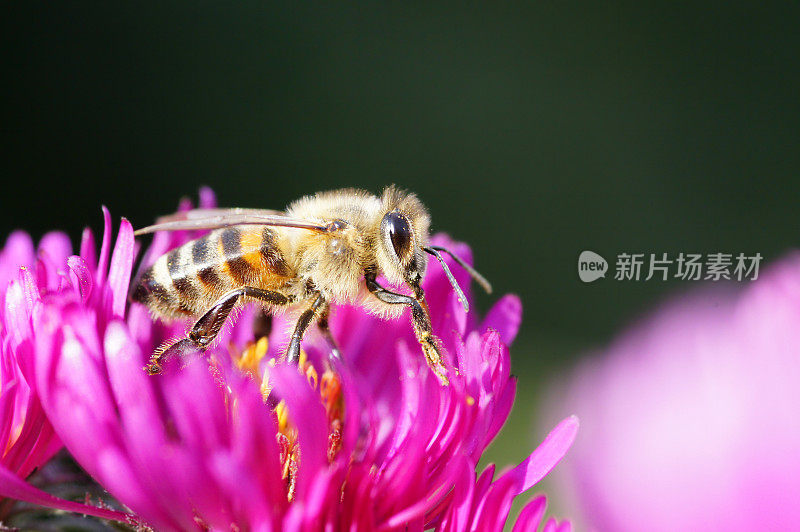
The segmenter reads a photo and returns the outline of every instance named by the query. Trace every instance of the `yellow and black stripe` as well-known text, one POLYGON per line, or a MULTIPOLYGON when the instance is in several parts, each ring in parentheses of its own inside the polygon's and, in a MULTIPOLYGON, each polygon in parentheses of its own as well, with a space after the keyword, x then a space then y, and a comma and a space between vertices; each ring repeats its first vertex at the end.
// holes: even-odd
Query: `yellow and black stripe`
POLYGON ((140 278, 132 294, 132 299, 148 306, 158 314, 169 316, 184 316, 195 315, 205 311, 225 292, 244 286, 249 286, 269 290, 277 289, 286 284, 294 275, 277 246, 275 233, 270 227, 250 226, 237 226, 214 231, 203 237, 187 243, 160 257, 140 278))

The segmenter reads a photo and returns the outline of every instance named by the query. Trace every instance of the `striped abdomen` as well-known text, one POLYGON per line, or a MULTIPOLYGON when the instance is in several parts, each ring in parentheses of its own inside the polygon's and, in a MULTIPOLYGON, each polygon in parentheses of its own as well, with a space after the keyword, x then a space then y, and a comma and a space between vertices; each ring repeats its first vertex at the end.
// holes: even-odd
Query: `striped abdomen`
POLYGON ((294 276, 277 245, 275 232, 268 227, 254 226, 237 226, 213 231, 206 236, 187 243, 160 257, 141 277, 132 294, 132 299, 148 306, 156 313, 165 316, 197 315, 205 311, 226 292, 244 286, 280 291, 294 276))

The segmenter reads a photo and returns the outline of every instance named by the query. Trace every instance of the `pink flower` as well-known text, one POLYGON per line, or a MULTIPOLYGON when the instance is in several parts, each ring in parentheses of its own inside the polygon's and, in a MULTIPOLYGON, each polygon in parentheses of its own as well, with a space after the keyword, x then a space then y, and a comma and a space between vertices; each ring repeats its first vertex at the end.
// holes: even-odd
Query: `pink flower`
POLYGON ((62 500, 33 488, 24 482, 25 478, 51 458, 62 446, 43 410, 34 383, 33 367, 34 359, 34 344, 33 321, 45 298, 57 298, 81 288, 74 283, 76 272, 81 272, 85 266, 78 257, 70 257, 71 245, 67 236, 61 233, 50 233, 43 238, 36 253, 30 236, 22 232, 15 232, 8 239, 0 254, 0 363, 0 497, 20 498, 58 508, 116 519, 125 518, 120 513, 62 500))
MULTIPOLYGON (((270 339, 253 340, 254 309, 245 309, 221 335, 216 346, 183 368, 167 368, 164 374, 152 378, 143 369, 151 352, 161 342, 182 333, 182 326, 154 324, 144 306, 125 307, 134 253, 133 232, 123 220, 107 275, 103 267, 76 275, 80 292, 44 300, 34 319, 35 376, 43 407, 65 446, 85 470, 144 521, 158 530, 224 529, 295 530, 339 529, 384 530, 436 528, 442 530, 502 530, 513 498, 537 483, 566 453, 578 428, 575 418, 566 418, 524 462, 495 479, 493 465, 477 478, 475 465, 509 414, 515 393, 507 347, 518 331, 521 307, 516 296, 503 297, 483 321, 464 313, 441 269, 432 266, 423 284, 436 331, 451 359, 450 386, 442 386, 423 360, 406 315, 394 321, 381 320, 356 307, 339 307, 332 313, 331 328, 346 361, 331 371, 325 369, 327 344, 311 333, 304 342, 305 359, 299 368, 273 362, 287 340, 279 318, 270 339)), ((187 240, 193 235, 158 233, 146 261, 187 240)), ((544 498, 536 498, 523 513, 518 530, 536 530, 544 510, 544 498)), ((468 247, 437 237, 466 259, 471 258, 468 247)), ((450 263, 462 286, 469 286, 466 274, 450 263)), ((207 190, 201 197, 201 206, 213 206, 213 196, 207 190)), ((110 245, 108 224, 103 249, 110 245)))
POLYGON ((558 479, 570 494, 575 508, 596 530, 800 530, 800 283, 800 254, 795 253, 773 266, 738 294, 703 292, 671 304, 615 341, 601 356, 586 361, 569 380, 555 414, 566 409, 580 414, 583 428, 558 479))

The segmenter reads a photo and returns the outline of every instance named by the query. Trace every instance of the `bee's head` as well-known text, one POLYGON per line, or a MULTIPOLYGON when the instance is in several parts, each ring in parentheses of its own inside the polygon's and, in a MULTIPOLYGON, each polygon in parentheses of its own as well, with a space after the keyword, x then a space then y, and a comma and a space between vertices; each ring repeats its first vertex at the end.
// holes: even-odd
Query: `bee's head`
POLYGON ((422 298, 422 291, 420 285, 427 266, 427 254, 433 255, 441 265, 466 313, 469 308, 468 300, 439 251, 449 254, 489 294, 492 290, 491 285, 480 273, 450 250, 440 246, 428 246, 428 234, 430 219, 427 211, 415 195, 397 189, 392 185, 384 191, 382 198, 382 209, 383 215, 380 223, 376 255, 379 268, 391 283, 396 284, 404 281, 414 289, 415 297, 422 298))
POLYGON ((430 219, 426 209, 414 194, 402 191, 393 186, 386 188, 381 199, 383 216, 380 222, 376 254, 379 268, 389 281, 394 284, 404 281, 413 286, 418 286, 424 275, 427 264, 427 257, 423 249, 427 244, 430 219))

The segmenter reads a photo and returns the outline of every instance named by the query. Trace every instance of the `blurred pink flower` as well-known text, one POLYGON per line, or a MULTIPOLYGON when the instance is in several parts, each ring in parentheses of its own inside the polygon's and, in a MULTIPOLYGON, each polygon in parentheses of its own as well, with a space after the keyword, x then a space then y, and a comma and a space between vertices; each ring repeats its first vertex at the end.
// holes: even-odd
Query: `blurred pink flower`
POLYGON ((573 514, 583 513, 587 523, 597 530, 727 530, 800 530, 800 256, 797 252, 772 267, 738 294, 703 292, 671 304, 615 341, 606 351, 584 362, 556 396, 550 413, 575 412, 581 417, 583 429, 556 479, 571 499, 573 514))
MULTIPOLYGON (((514 339, 520 322, 521 305, 514 295, 502 298, 483 321, 464 313, 441 269, 431 268, 424 285, 435 329, 451 359, 450 386, 441 386, 422 358, 407 316, 393 321, 379 319, 356 307, 338 307, 330 323, 345 358, 335 371, 324 371, 328 345, 312 334, 303 342, 307 358, 299 368, 273 362, 285 342, 279 317, 271 339, 254 342, 254 308, 244 310, 221 335, 218 345, 180 370, 168 367, 164 375, 150 377, 142 370, 154 346, 182 332, 184 325, 155 324, 143 306, 125 307, 134 255, 133 230, 123 219, 112 255, 110 220, 107 214, 100 261, 94 261, 92 242, 85 238, 80 257, 70 257, 55 283, 61 289, 38 294, 32 277, 21 284, 22 290, 35 294, 33 307, 15 308, 8 315, 26 323, 27 364, 43 407, 61 440, 82 467, 142 520, 160 531, 204 529, 308 530, 349 528, 363 530, 502 530, 513 499, 537 483, 562 458, 575 436, 578 421, 571 417, 563 420, 525 461, 495 479, 492 465, 478 477, 474 471, 481 455, 507 419, 516 392, 506 345, 514 339)), ((541 496, 528 504, 514 530, 537 530, 545 507, 541 496)), ((145 262, 194 236, 186 233, 157 234, 145 262)), ((433 239, 471 260, 469 248, 440 236, 433 239)), ((450 263, 463 287, 469 285, 466 273, 450 263)), ((213 194, 201 193, 201 207, 214 206, 213 194)), ((556 521, 549 520, 545 529, 556 530, 556 521)))
MULTIPOLYGON (((76 275, 86 266, 82 258, 70 257, 71 245, 67 236, 61 233, 51 233, 43 237, 36 252, 29 235, 18 231, 10 236, 0 254, 0 497, 19 498, 57 508, 109 518, 121 519, 125 516, 117 512, 62 500, 29 486, 23 480, 50 459, 62 446, 45 414, 35 389, 33 372, 34 356, 33 322, 45 299, 71 293, 80 293, 81 287, 75 283, 76 275)), ((0 500, 0 520, 8 509, 9 501, 0 500)))

